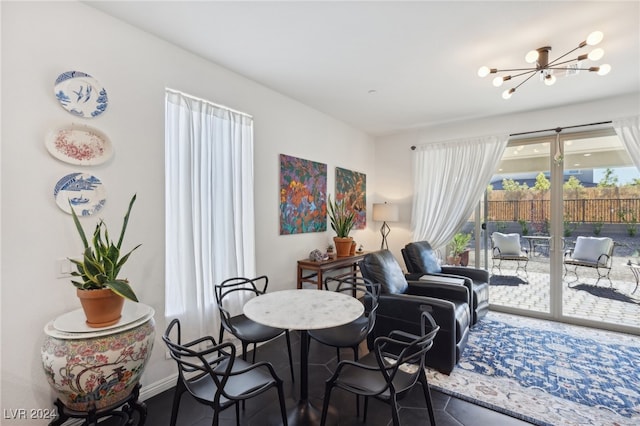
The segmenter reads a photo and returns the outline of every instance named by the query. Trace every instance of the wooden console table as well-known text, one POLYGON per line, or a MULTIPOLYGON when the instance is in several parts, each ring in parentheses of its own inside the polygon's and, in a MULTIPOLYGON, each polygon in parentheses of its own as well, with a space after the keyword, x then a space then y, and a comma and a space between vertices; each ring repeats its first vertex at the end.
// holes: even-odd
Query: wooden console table
POLYGON ((358 269, 358 263, 368 252, 361 252, 351 256, 341 257, 334 257, 318 262, 307 259, 297 261, 297 288, 301 289, 303 283, 311 283, 316 285, 319 290, 323 290, 323 276, 325 272, 349 268, 349 272, 343 273, 331 276, 337 278, 348 276, 356 276, 358 269))

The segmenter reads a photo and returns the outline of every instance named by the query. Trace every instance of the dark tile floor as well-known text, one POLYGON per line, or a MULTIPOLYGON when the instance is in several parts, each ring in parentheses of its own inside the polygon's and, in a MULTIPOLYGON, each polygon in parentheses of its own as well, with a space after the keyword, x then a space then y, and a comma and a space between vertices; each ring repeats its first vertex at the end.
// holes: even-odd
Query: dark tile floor
MULTIPOLYGON (((489 425, 512 426, 529 424, 477 405, 432 390, 432 398, 435 410, 436 423, 440 426, 456 426, 489 425)), ((310 349, 309 364, 309 394, 315 406, 321 408, 324 390, 324 381, 330 377, 337 361, 336 350, 312 341, 310 349)), ((278 338, 258 348, 256 359, 272 362, 278 373, 285 383, 286 404, 288 409, 295 407, 299 390, 299 382, 292 383, 289 370, 287 353, 283 338, 278 338)), ((240 424, 253 426, 276 425, 281 424, 277 399, 277 393, 273 389, 247 402, 240 415, 240 424)), ((430 424, 423 395, 419 385, 403 399, 399 401, 399 411, 401 424, 407 426, 430 424)), ((177 425, 182 426, 203 426, 212 424, 212 408, 198 403, 186 392, 182 398, 177 425)), ((348 426, 365 424, 362 420, 362 411, 360 417, 356 418, 355 396, 340 390, 333 390, 330 403, 336 410, 337 414, 332 423, 328 423, 348 426)), ((169 425, 173 395, 173 388, 145 401, 148 409, 147 426, 160 426, 169 425)), ((366 425, 385 426, 392 424, 389 406, 374 399, 370 399, 366 425)), ((296 380, 299 373, 299 338, 296 332, 291 334, 296 380)), ((235 410, 231 407, 221 413, 221 426, 235 425, 235 410)), ((352 359, 353 352, 349 349, 341 352, 342 359, 352 359)), ((112 426, 116 422, 106 421, 100 426, 112 426)))

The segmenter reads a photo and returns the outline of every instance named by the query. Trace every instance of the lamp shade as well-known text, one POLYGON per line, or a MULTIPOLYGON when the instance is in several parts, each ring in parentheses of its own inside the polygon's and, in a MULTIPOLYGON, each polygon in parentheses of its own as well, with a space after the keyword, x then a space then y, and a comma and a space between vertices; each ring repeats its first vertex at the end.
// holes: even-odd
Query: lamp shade
POLYGON ((399 212, 398 205, 385 203, 373 203, 373 221, 391 222, 395 222, 399 220, 399 212))

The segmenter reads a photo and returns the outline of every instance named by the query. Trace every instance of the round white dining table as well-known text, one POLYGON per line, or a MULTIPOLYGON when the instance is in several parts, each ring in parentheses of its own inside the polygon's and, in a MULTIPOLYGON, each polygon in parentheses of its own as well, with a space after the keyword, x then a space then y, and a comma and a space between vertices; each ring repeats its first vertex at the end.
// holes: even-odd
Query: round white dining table
POLYGON ((334 327, 348 323, 360 317, 364 311, 364 305, 357 299, 348 295, 331 291, 311 289, 298 289, 270 292, 250 300, 243 306, 243 311, 246 317, 256 322, 273 327, 301 331, 300 392, 300 397, 295 412, 290 413, 288 417, 288 425, 307 425, 320 423, 320 410, 312 405, 308 397, 308 330, 334 327))

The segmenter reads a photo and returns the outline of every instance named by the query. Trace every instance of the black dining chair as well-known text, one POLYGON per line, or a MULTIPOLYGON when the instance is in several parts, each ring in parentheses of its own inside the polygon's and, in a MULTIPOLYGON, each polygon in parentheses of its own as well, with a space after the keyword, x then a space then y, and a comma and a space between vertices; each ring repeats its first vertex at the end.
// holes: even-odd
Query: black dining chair
POLYGON ((349 277, 340 279, 331 277, 324 280, 325 290, 330 290, 335 284, 335 291, 357 297, 361 300, 364 306, 364 314, 354 321, 340 326, 322 329, 309 330, 308 334, 312 339, 329 346, 335 347, 338 361, 340 361, 340 348, 352 348, 354 355, 354 360, 358 361, 359 355, 359 346, 361 342, 365 340, 375 325, 376 314, 381 288, 380 284, 374 283, 362 277, 349 277))
POLYGON ((220 412, 234 404, 236 411, 236 425, 240 424, 239 417, 240 413, 239 402, 244 401, 261 394, 272 388, 277 389, 283 425, 287 425, 287 418, 282 379, 279 378, 271 364, 267 362, 262 362, 251 364, 236 358, 236 347, 230 342, 217 343, 213 337, 206 336, 185 344, 181 343, 181 327, 178 319, 172 319, 163 336, 172 358, 176 361, 179 373, 174 395, 170 425, 175 426, 177 419, 181 398, 184 392, 188 391, 198 402, 211 406, 214 411, 212 426, 218 425, 220 412), (174 340, 170 337, 175 334, 174 340))
POLYGON ((242 359, 246 361, 247 348, 250 343, 254 345, 252 362, 255 362, 257 344, 271 340, 285 333, 288 353, 291 377, 294 382, 294 372, 289 331, 264 325, 251 320, 243 314, 232 314, 232 305, 238 305, 238 301, 246 300, 250 297, 259 296, 266 293, 268 282, 268 276, 261 276, 256 278, 246 278, 242 277, 230 278, 215 286, 215 296, 220 315, 221 322, 219 339, 222 343, 225 330, 240 340, 242 347, 242 359))
POLYGON ((393 331, 386 337, 379 337, 375 339, 373 351, 362 358, 358 362, 347 360, 342 361, 338 364, 334 373, 326 382, 321 424, 325 425, 332 389, 336 387, 358 395, 365 395, 365 401, 363 422, 366 423, 367 410, 369 397, 373 397, 391 405, 393 426, 399 426, 399 418, 397 400, 403 397, 418 383, 422 386, 428 410, 431 425, 436 425, 435 420, 431 395, 425 372, 425 357, 433 345, 433 341, 440 328, 428 312, 423 312, 421 316, 421 336, 416 336, 399 330, 393 331))

